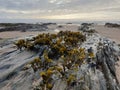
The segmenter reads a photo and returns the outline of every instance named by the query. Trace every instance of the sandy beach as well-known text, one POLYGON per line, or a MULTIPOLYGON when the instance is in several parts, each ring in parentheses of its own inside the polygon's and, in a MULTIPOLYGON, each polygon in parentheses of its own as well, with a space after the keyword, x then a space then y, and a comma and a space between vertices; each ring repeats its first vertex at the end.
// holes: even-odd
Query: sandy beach
POLYGON ((120 28, 109 28, 102 25, 97 25, 96 24, 95 29, 99 34, 103 36, 111 39, 117 43, 118 44, 120 44, 120 28))
POLYGON ((35 32, 27 32, 29 31, 25 32, 15 31, 7 31, 5 32, 0 32, 0 38, 14 38, 27 36, 32 35, 36 35, 42 32, 37 31, 35 32))
MULTIPOLYGON (((109 38, 116 42, 118 44, 120 44, 120 34, 119 36, 120 32, 120 29, 116 28, 111 28, 105 27, 102 25, 96 25, 94 26, 96 31, 101 35, 105 37, 109 38)), ((46 33, 46 31, 34 31, 36 32, 32 31, 23 32, 17 31, 7 31, 5 32, 0 32, 0 38, 12 38, 21 37, 33 35, 36 35, 40 33, 46 33)), ((69 26, 70 25, 66 26, 68 25, 64 26, 64 24, 62 28, 58 28, 55 26, 49 26, 49 30, 50 28, 49 33, 54 32, 52 31, 56 29, 60 30, 64 30, 77 31, 78 30, 78 26, 77 25, 73 25, 69 26)))

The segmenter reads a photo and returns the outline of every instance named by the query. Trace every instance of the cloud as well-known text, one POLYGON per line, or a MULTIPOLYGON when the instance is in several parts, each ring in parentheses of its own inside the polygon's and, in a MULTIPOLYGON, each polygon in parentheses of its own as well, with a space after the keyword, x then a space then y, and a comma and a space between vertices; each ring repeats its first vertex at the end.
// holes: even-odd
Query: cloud
POLYGON ((94 21, 99 20, 118 20, 119 18, 120 12, 114 12, 112 15, 111 12, 105 12, 101 11, 103 12, 99 12, 87 13, 82 13, 72 14, 60 15, 48 16, 44 16, 40 18, 49 19, 64 19, 69 20, 67 19, 72 20, 70 19, 77 20, 96 20, 94 21), (116 17, 113 17, 114 16, 116 17))
POLYGON ((57 0, 49 0, 50 3, 56 3, 57 0))
POLYGON ((64 4, 72 2, 72 0, 49 0, 50 3, 59 4, 57 5, 61 4, 64 4))
POLYGON ((75 19, 82 20, 101 20, 115 20, 120 19, 120 0, 27 0, 29 1, 21 0, 1 0, 0 3, 0 18, 8 18, 15 19, 13 18, 22 19, 41 19, 70 19, 77 20, 75 19))

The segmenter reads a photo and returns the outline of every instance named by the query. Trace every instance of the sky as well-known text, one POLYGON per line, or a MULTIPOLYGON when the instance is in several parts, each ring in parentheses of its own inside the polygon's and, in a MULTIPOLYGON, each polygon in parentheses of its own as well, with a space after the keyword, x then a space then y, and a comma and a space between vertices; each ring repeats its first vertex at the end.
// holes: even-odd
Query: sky
POLYGON ((120 20, 120 0, 0 0, 0 19, 1 21, 14 20, 50 20, 71 20, 76 21, 74 20, 80 21, 78 20, 95 21, 116 21, 120 20))

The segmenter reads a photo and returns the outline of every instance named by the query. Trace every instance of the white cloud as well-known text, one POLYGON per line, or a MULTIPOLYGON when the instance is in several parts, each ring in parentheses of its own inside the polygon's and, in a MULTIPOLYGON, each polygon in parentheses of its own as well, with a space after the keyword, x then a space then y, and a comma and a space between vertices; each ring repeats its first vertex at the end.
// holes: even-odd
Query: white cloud
POLYGON ((114 20, 120 19, 120 0, 27 0, 29 1, 21 0, 0 0, 0 18, 16 18, 20 19, 24 18, 31 19, 69 19, 88 20, 105 20, 116 19, 114 20))
POLYGON ((112 15, 111 12, 94 12, 92 13, 80 13, 72 14, 60 15, 46 16, 41 17, 41 18, 48 19, 71 19, 75 20, 73 19, 78 20, 113 20, 111 19, 116 20, 120 19, 119 15, 120 17, 120 12, 114 12, 112 15), (114 16, 116 17, 113 17, 114 16))
POLYGON ((50 3, 54 3, 58 0, 49 0, 50 3))
POLYGON ((49 0, 50 3, 58 4, 59 5, 60 4, 64 4, 69 3, 73 0, 49 0))
MULTIPOLYGON (((6 12, 5 13, 18 14, 36 14, 45 13, 47 11, 45 10, 19 10, 7 9, 0 9, 0 14, 2 11, 2 13, 6 12)), ((49 11, 48 10, 48 12, 49 12, 49 11)))

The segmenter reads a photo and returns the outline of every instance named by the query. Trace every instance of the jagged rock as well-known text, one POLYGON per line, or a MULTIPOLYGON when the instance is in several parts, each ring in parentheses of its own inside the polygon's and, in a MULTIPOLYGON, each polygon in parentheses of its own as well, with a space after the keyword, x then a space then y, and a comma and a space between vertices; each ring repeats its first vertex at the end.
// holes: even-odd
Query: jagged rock
POLYGON ((103 74, 104 74, 106 81, 107 86, 107 90, 119 90, 118 84, 119 85, 116 75, 115 70, 115 62, 116 60, 114 58, 114 53, 112 53, 112 48, 108 46, 107 46, 105 47, 100 51, 96 54, 97 58, 97 64, 101 66, 103 74))
POLYGON ((106 87, 106 82, 104 76, 101 71, 97 70, 95 70, 95 72, 91 69, 87 68, 87 67, 85 64, 84 67, 83 65, 81 69, 77 75, 79 79, 78 78, 79 82, 77 86, 74 86, 76 87, 72 90, 107 90, 106 87))

